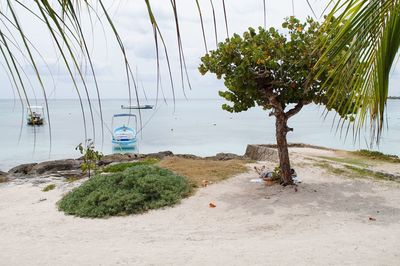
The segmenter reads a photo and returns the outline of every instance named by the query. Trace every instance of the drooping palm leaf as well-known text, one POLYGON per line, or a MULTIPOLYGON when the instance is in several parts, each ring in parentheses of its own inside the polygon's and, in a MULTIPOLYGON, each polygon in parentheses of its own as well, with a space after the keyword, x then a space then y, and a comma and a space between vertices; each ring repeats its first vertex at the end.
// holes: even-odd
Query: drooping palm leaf
MULTIPOLYGON (((136 99, 138 101, 137 83, 133 75, 123 43, 108 11, 104 4, 104 0, 89 1, 85 0, 57 0, 53 1, 47 0, 36 0, 29 2, 18 0, 4 0, 0 10, 0 34, 1 38, 0 45, 4 64, 13 83, 15 90, 19 96, 22 104, 30 105, 26 84, 29 80, 23 77, 24 73, 23 64, 19 63, 13 47, 19 47, 17 52, 22 53, 32 67, 36 78, 41 87, 41 94, 45 101, 51 135, 50 120, 50 112, 47 101, 48 96, 37 61, 42 59, 40 52, 30 40, 23 24, 19 23, 19 13, 22 8, 38 21, 38 25, 47 29, 52 42, 58 53, 58 58, 63 64, 79 98, 86 138, 88 137, 87 130, 87 122, 91 123, 93 137, 96 136, 95 121, 95 109, 92 103, 89 86, 85 76, 85 66, 91 73, 96 91, 97 104, 100 112, 102 137, 104 140, 103 117, 101 102, 101 91, 93 62, 83 29, 85 21, 82 17, 82 12, 87 12, 93 31, 94 19, 98 20, 102 25, 110 28, 123 56, 123 62, 125 66, 126 77, 128 82, 129 99, 130 103, 132 98, 131 84, 135 91, 136 99), (85 109, 89 109, 90 122, 86 120, 85 109), (9 32, 11 27, 15 32, 9 32)), ((160 88, 162 93, 161 78, 159 58, 159 46, 162 45, 165 55, 169 74, 170 84, 174 100, 175 94, 173 77, 170 60, 166 43, 152 11, 152 5, 150 0, 145 0, 151 24, 153 29, 157 56, 157 95, 160 88)), ((171 0, 177 35, 180 60, 182 85, 184 82, 184 76, 186 76, 186 82, 190 85, 183 49, 182 38, 179 27, 179 23, 176 1, 171 0)), ((215 41, 218 46, 217 21, 216 13, 223 17, 227 36, 229 37, 229 26, 227 8, 230 2, 221 0, 219 10, 215 10, 213 0, 210 0, 213 19, 215 41)), ((203 38, 206 51, 208 50, 200 0, 195 0, 199 15, 203 38)), ((264 26, 266 26, 266 0, 258 2, 263 5, 264 19, 264 26)))
MULTIPOLYGON (((30 81, 25 72, 24 68, 28 63, 32 68, 41 92, 41 97, 44 98, 51 142, 51 123, 50 110, 48 106, 48 96, 37 60, 44 60, 38 48, 29 38, 24 25, 20 21, 20 13, 25 12, 37 21, 37 26, 48 30, 50 39, 57 51, 75 89, 80 102, 85 134, 87 139, 87 124, 85 110, 87 106, 89 110, 93 138, 96 137, 95 115, 91 99, 96 98, 102 127, 102 143, 104 139, 103 118, 99 84, 97 80, 94 66, 83 29, 85 21, 81 17, 83 9, 87 13, 93 26, 93 17, 101 20, 102 25, 109 25, 119 44, 124 57, 124 63, 127 69, 127 79, 134 79, 129 71, 128 60, 121 41, 107 10, 103 4, 103 0, 96 1, 100 9, 92 7, 90 1, 62 0, 55 1, 41 0, 36 0, 29 2, 17 0, 5 0, 0 7, 0 48, 3 65, 7 69, 7 74, 13 82, 13 87, 21 101, 21 107, 23 111, 25 104, 29 109, 31 105, 26 86, 30 81), (84 71, 88 65, 96 92, 95 97, 90 94, 84 71), (27 64, 21 64, 16 56, 16 52, 24 58, 27 64), (85 96, 85 101, 82 95, 82 91, 85 96)), ((38 91, 34 91, 35 98, 38 91)))
POLYGON ((389 87, 389 76, 399 48, 400 42, 400 1, 396 0, 342 0, 337 2, 332 11, 327 17, 327 21, 331 20, 334 16, 338 17, 337 24, 330 32, 336 36, 333 42, 325 44, 326 51, 320 62, 340 56, 342 60, 342 64, 332 72, 333 83, 325 84, 335 91, 331 100, 336 102, 341 89, 350 87, 354 90, 352 96, 342 103, 343 110, 351 111, 357 108, 358 117, 355 127, 355 135, 369 120, 373 136, 378 142, 382 132, 385 119, 385 110, 389 87))

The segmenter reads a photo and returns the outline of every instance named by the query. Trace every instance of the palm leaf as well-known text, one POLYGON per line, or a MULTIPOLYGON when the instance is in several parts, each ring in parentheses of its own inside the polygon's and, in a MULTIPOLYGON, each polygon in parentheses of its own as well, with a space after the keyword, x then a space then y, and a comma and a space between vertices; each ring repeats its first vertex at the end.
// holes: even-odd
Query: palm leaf
MULTIPOLYGON (((335 27, 330 30, 335 37, 333 42, 324 44, 326 51, 321 58, 320 62, 340 57, 342 63, 332 73, 333 84, 324 84, 335 91, 332 95, 331 102, 337 101, 340 90, 351 87, 353 91, 352 96, 341 104, 342 112, 357 112, 357 122, 355 128, 355 134, 369 122, 373 138, 379 141, 382 132, 385 119, 385 111, 388 94, 390 73, 400 44, 400 1, 396 0, 343 0, 337 2, 332 11, 327 17, 327 21, 331 20, 336 15, 338 19, 335 27)), ((318 69, 324 65, 317 64, 318 69)))

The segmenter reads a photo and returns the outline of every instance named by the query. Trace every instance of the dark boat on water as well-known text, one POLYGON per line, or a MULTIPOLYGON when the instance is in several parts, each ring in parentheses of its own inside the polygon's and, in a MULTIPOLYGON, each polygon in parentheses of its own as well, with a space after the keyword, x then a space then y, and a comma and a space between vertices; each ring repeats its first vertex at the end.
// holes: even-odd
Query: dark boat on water
POLYGON ((34 126, 37 125, 43 125, 44 123, 44 108, 41 106, 28 106, 27 109, 27 124, 30 125, 34 126))
POLYGON ((121 109, 153 109, 154 106, 152 105, 145 105, 131 106, 127 106, 121 105, 121 109))

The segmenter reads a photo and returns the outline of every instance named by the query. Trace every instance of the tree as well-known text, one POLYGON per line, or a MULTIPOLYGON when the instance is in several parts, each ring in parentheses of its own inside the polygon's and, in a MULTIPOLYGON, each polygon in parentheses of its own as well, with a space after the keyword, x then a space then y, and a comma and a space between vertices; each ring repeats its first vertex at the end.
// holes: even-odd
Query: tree
MULTIPOLYGON (((232 105, 225 104, 221 107, 228 112, 241 112, 257 105, 266 110, 271 110, 270 115, 276 117, 276 138, 279 156, 279 163, 283 181, 285 185, 292 184, 291 170, 286 136, 288 132, 294 130, 287 125, 288 120, 299 112, 304 106, 313 102, 326 105, 328 109, 336 109, 340 105, 340 101, 328 104, 330 94, 321 86, 328 81, 329 73, 335 66, 335 61, 325 62, 325 65, 330 66, 328 70, 321 73, 318 79, 312 79, 314 68, 322 51, 315 49, 327 38, 326 33, 318 24, 310 18, 304 23, 293 17, 289 17, 281 26, 288 31, 285 35, 272 28, 265 30, 260 27, 257 32, 251 28, 241 36, 236 34, 231 38, 219 44, 218 49, 202 57, 202 63, 199 68, 200 72, 204 75, 208 72, 215 73, 218 79, 223 78, 227 91, 219 91, 220 96, 231 102, 232 105)), ((348 96, 348 91, 341 91, 341 98, 348 96)), ((350 113, 338 113, 343 117, 350 117, 350 113)))
POLYGON ((103 157, 103 154, 95 149, 94 143, 91 139, 87 139, 84 147, 82 143, 81 143, 74 149, 78 150, 82 155, 81 171, 85 173, 88 172, 88 176, 90 179, 91 175, 91 170, 96 170, 97 164, 99 160, 103 157))

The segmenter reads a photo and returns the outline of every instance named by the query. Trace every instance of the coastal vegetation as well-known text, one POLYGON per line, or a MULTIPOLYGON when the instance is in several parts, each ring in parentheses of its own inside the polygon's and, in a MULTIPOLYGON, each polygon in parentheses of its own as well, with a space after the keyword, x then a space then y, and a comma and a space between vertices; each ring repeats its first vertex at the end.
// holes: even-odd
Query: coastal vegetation
POLYGON ((156 166, 148 165, 137 165, 120 172, 114 173, 107 175, 97 175, 83 183, 83 184, 66 195, 61 199, 58 205, 60 210, 68 214, 83 217, 89 217, 93 218, 124 215, 142 213, 152 209, 156 209, 176 204, 183 198, 191 194, 192 188, 184 177, 175 174, 168 170, 156 166))
POLYGON ((97 174, 63 197, 59 203, 59 209, 65 213, 81 217, 101 217, 127 215, 141 213, 151 209, 155 209, 176 204, 183 198, 191 195, 195 188, 208 185, 248 171, 247 160, 218 160, 195 158, 167 157, 161 160, 154 158, 147 158, 139 161, 118 163, 110 165, 98 170, 97 174))
POLYGON ((101 172, 108 173, 112 173, 121 172, 129 168, 140 165, 153 165, 160 161, 158 160, 160 159, 152 158, 146 158, 146 159, 138 161, 133 162, 119 163, 109 165, 102 169, 101 168, 101 172))
MULTIPOLYGON (((219 80, 223 78, 227 91, 220 91, 219 95, 232 103, 232 105, 225 104, 221 107, 228 112, 242 112, 257 105, 266 110, 270 110, 269 115, 275 117, 276 138, 279 157, 279 164, 284 185, 293 184, 292 178, 287 139, 287 133, 294 130, 288 126, 288 120, 299 112, 306 105, 312 103, 324 105, 330 110, 336 110, 341 117, 352 120, 352 113, 344 112, 339 108, 342 101, 337 101, 333 103, 329 101, 330 92, 324 88, 325 83, 333 81, 329 78, 329 72, 342 63, 334 60, 324 62, 329 68, 319 75, 318 79, 312 79, 319 56, 324 52, 319 50, 321 43, 329 39, 324 28, 321 28, 319 23, 310 18, 304 23, 294 17, 290 17, 281 25, 287 32, 286 34, 280 33, 276 28, 265 29, 261 27, 257 30, 250 28, 241 36, 235 34, 224 42, 219 44, 218 49, 207 54, 203 57, 199 70, 203 75, 209 72, 215 74, 219 80)), ((341 92, 342 99, 348 97, 350 89, 341 92)))
POLYGON ((368 166, 367 162, 364 158, 354 157, 348 157, 330 156, 318 156, 318 158, 339 163, 349 164, 352 165, 356 165, 362 167, 364 167, 368 166))
MULTIPOLYGON (((283 84, 273 84, 282 103, 271 102, 260 104, 266 109, 274 109, 271 113, 277 120, 277 140, 281 158, 280 167, 286 184, 290 183, 290 165, 286 145, 286 134, 293 129, 287 127, 287 120, 306 104, 312 102, 325 104, 328 110, 335 109, 344 120, 353 121, 356 115, 359 119, 354 128, 361 128, 367 118, 376 123, 376 127, 372 127, 379 138, 384 118, 384 113, 388 92, 389 76, 400 42, 397 37, 400 30, 400 2, 396 0, 373 1, 365 0, 356 1, 339 0, 319 30, 318 45, 305 42, 305 46, 317 51, 318 62, 309 61, 301 67, 305 69, 294 74, 301 76, 286 78, 283 84), (293 92, 300 83, 306 93, 300 96, 293 92), (321 87, 321 91, 310 89, 316 77, 319 83, 315 88, 321 87), (283 97, 279 89, 293 89, 287 96, 283 97), (282 108, 292 104, 296 105, 287 112, 282 108), (305 72, 309 72, 306 81, 300 82, 305 72), (319 92, 318 99, 314 98, 319 92)), ((82 99, 81 90, 87 97, 93 132, 95 137, 94 114, 82 65, 88 68, 94 81, 98 102, 100 119, 103 120, 100 95, 95 73, 82 25, 81 14, 82 10, 87 10, 94 18, 101 19, 108 25, 117 41, 123 57, 128 83, 133 78, 123 43, 103 2, 98 0, 98 8, 94 9, 88 2, 67 0, 52 2, 37 0, 32 6, 23 4, 19 1, 7 1, 4 7, 6 17, 0 37, 5 70, 9 72, 13 86, 21 100, 22 105, 30 105, 26 90, 29 81, 21 79, 24 64, 15 61, 15 53, 21 53, 31 66, 46 101, 47 97, 41 70, 33 53, 36 48, 26 36, 25 29, 18 18, 21 9, 26 10, 36 18, 48 29, 59 59, 63 62, 80 100, 86 136, 86 121, 82 99), (78 58, 82 58, 87 64, 80 64, 78 58)), ((158 50, 162 46, 168 59, 166 46, 150 1, 145 1, 150 23, 153 29, 158 62, 160 57, 158 50)), ((237 103, 232 107, 224 106, 227 111, 245 110, 251 101, 247 98, 251 93, 236 93, 224 92, 222 97, 237 103)), ((171 2, 170 8, 174 11, 172 16, 175 21, 178 43, 182 80, 186 67, 181 40, 176 0, 171 2)), ((301 39, 313 34, 311 24, 305 31, 306 25, 292 25, 288 22, 287 27, 293 27, 287 37, 301 39)), ((206 52, 208 52, 200 2, 196 0, 206 52)), ((89 161, 82 164, 83 170, 88 172, 90 177, 93 164, 89 161)), ((287 57, 293 56, 293 51, 276 46, 280 53, 287 53, 287 57)), ((256 50, 253 54, 257 60, 256 64, 261 65, 265 62, 256 50)), ((222 0, 226 31, 229 38, 227 14, 222 0)), ((275 66, 276 73, 286 75, 291 73, 284 73, 275 66)), ((296 68, 301 60, 292 60, 296 68)), ((264 24, 266 15, 266 6, 264 2, 264 24)), ((157 91, 159 84, 159 73, 157 73, 157 91)), ((211 1, 215 25, 215 11, 211 1)), ((173 76, 168 62, 169 76, 173 76)), ((51 127, 50 116, 48 118, 49 131, 51 127)), ((215 35, 218 44, 216 24, 215 35)), ((256 82, 264 82, 261 77, 256 82)), ((277 56, 273 61, 280 62, 277 56)), ((238 39, 236 34, 231 40, 238 39)), ((300 52, 300 56, 309 56, 300 52)), ((262 36, 261 31, 255 35, 262 36)), ((283 35, 275 40, 283 39, 283 35)), ((51 133, 48 139, 51 143, 51 133)))
POLYGON ((362 179, 365 178, 369 179, 380 180, 400 182, 400 176, 382 172, 383 171, 376 171, 368 169, 364 167, 357 166, 346 163, 333 164, 332 162, 328 161, 318 161, 314 163, 313 162, 312 166, 324 169, 326 171, 331 174, 349 178, 358 178, 362 179))
POLYGON ((47 192, 55 189, 56 187, 56 185, 54 184, 50 184, 48 185, 42 189, 43 192, 47 192))
POLYGON ((363 149, 352 153, 361 157, 374 160, 387 161, 387 162, 400 163, 400 159, 397 155, 393 155, 385 154, 377 151, 372 151, 363 149))
POLYGON ((91 176, 91 170, 93 170, 97 169, 97 163, 103 156, 103 154, 95 149, 94 143, 92 140, 88 139, 84 147, 82 143, 81 143, 74 149, 78 150, 83 155, 82 158, 82 162, 80 166, 82 171, 85 173, 88 173, 89 179, 91 176))
POLYGON ((241 173, 247 172, 249 168, 245 165, 250 161, 244 160, 228 160, 224 161, 216 160, 196 159, 173 157, 169 158, 166 158, 158 163, 158 166, 168 169, 180 175, 184 176, 188 179, 190 183, 195 185, 199 187, 204 185, 218 182, 241 173))

